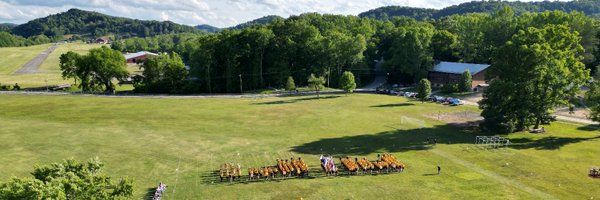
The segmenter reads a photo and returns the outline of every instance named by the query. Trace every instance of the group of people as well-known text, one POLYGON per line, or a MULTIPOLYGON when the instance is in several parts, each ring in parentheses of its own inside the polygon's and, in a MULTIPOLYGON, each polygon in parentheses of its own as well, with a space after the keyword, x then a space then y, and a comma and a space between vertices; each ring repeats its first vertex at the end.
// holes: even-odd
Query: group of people
POLYGON ((596 168, 591 168, 589 172, 589 175, 592 177, 600 178, 600 169, 596 168))
POLYGON ((221 166, 220 171, 220 179, 221 181, 229 179, 230 182, 235 180, 236 178, 241 179, 242 174, 241 171, 241 166, 238 162, 236 166, 234 163, 225 163, 221 166))
POLYGON ((337 170, 338 170, 337 166, 336 166, 332 156, 327 156, 321 155, 320 158, 321 166, 324 171, 325 171, 326 175, 333 175, 337 174, 337 170))
POLYGON ((161 200, 162 198, 162 194, 166 191, 167 187, 167 185, 161 182, 160 182, 156 190, 152 199, 155 200, 161 200))
POLYGON ((356 173, 357 175, 360 171, 365 172, 369 171, 371 174, 374 170, 380 172, 385 171, 390 173, 390 170, 400 172, 404 170, 405 166, 404 164, 400 162, 400 161, 390 154, 384 154, 382 155, 378 155, 377 161, 370 161, 365 158, 360 159, 356 158, 353 160, 348 157, 344 158, 340 157, 340 161, 345 168, 347 169, 349 174, 356 173))
MULTIPOLYGON (((295 176, 302 177, 309 175, 309 168, 302 158, 294 159, 293 157, 289 159, 277 159, 275 166, 252 167, 248 168, 248 180, 273 179, 277 177, 291 177, 295 176)), ((378 155, 376 161, 370 161, 366 158, 359 159, 357 158, 352 159, 348 157, 344 158, 340 157, 340 163, 347 169, 349 174, 356 174, 369 172, 372 173, 375 171, 380 173, 383 172, 389 173, 390 171, 402 172, 406 166, 402 163, 391 154, 378 155)), ((242 175, 240 163, 224 163, 220 168, 220 176, 221 182, 228 179, 231 183, 236 180, 241 180, 242 175)), ((327 176, 332 175, 337 175, 338 169, 332 156, 327 156, 321 155, 319 159, 323 170, 327 176)))

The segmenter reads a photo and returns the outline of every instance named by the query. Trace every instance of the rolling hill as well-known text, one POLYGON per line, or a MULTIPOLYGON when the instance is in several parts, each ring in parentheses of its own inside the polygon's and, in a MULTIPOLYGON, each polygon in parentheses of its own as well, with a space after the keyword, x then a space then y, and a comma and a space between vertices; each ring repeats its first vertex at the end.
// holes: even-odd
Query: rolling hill
POLYGON ((578 0, 576 1, 563 2, 555 1, 523 2, 489 1, 475 1, 447 7, 441 10, 405 7, 401 6, 388 6, 375 9, 359 14, 360 17, 367 17, 382 20, 388 20, 397 16, 401 16, 412 17, 419 20, 428 19, 439 19, 451 15, 473 13, 493 13, 506 6, 511 6, 517 15, 527 12, 539 12, 557 10, 568 12, 576 11, 583 12, 587 15, 596 16, 600 15, 600 1, 594 0, 578 0))
POLYGON ((140 20, 110 16, 96 12, 86 11, 78 9, 71 9, 66 12, 56 14, 46 17, 33 20, 21 25, 15 27, 10 31, 16 35, 27 37, 43 34, 49 37, 53 37, 71 34, 98 36, 113 34, 118 37, 130 37, 134 36, 143 37, 172 33, 193 32, 198 32, 194 27, 178 24, 168 21, 163 22, 140 20))

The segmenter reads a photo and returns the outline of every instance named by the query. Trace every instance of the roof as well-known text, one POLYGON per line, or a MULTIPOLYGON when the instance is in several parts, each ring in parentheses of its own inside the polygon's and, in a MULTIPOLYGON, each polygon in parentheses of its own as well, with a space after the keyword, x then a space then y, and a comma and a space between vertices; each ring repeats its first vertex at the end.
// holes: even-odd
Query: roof
POLYGON ((487 64, 471 64, 467 63, 445 62, 440 62, 440 63, 436 65, 432 71, 437 72, 449 73, 454 74, 462 74, 464 71, 469 70, 472 75, 477 74, 483 71, 489 67, 491 66, 487 64))
POLYGON ((146 55, 150 55, 157 56, 158 54, 145 51, 139 51, 141 52, 133 53, 125 54, 124 56, 126 60, 127 60, 138 57, 146 55))

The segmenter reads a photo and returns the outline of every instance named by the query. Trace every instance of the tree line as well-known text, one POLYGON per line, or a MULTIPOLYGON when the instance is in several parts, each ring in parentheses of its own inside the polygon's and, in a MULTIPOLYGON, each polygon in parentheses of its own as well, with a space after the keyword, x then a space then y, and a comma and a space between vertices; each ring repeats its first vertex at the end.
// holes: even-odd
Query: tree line
POLYGON ((388 6, 378 8, 359 14, 360 17, 367 17, 382 20, 390 20, 397 16, 411 17, 418 20, 439 19, 454 15, 463 15, 471 13, 484 13, 493 14, 507 6, 512 8, 518 16, 519 15, 530 12, 558 11, 569 12, 575 11, 584 13, 591 16, 598 16, 600 13, 600 2, 593 0, 576 0, 564 2, 565 1, 545 1, 527 2, 513 1, 485 0, 483 1, 473 1, 447 7, 439 10, 435 9, 416 8, 401 6, 388 6))
POLYGON ((307 85, 306 79, 311 73, 325 77, 329 87, 338 87, 337 81, 344 71, 350 71, 356 75, 358 85, 369 82, 372 77, 372 66, 382 57, 385 61, 384 70, 390 73, 388 80, 395 83, 415 83, 427 76, 427 72, 432 69, 436 61, 449 61, 471 63, 491 64, 495 52, 518 32, 532 27, 541 28, 550 24, 567 26, 571 32, 577 32, 580 38, 579 43, 585 50, 576 54, 582 56, 584 65, 594 73, 598 64, 598 21, 581 13, 576 12, 568 13, 558 11, 538 13, 526 13, 518 17, 510 7, 506 7, 494 14, 482 13, 450 16, 439 20, 421 21, 405 17, 399 17, 386 21, 351 16, 323 15, 312 13, 291 17, 285 20, 277 20, 267 25, 257 25, 241 30, 228 30, 213 34, 189 35, 182 37, 177 34, 147 38, 132 38, 114 42, 113 49, 129 52, 143 50, 167 52, 176 51, 191 69, 190 75, 197 78, 200 92, 216 93, 223 92, 239 92, 239 85, 241 81, 244 89, 283 88, 288 77, 292 76, 298 85, 307 85))

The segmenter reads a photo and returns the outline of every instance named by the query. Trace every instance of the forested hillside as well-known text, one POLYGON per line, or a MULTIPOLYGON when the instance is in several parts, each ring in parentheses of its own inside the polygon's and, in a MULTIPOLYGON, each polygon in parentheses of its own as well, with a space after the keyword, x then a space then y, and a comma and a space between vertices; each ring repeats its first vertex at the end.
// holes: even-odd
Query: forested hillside
POLYGON ((583 12, 587 15, 600 15, 600 1, 594 0, 577 0, 568 2, 552 1, 524 2, 487 1, 474 1, 452 6, 439 10, 431 9, 415 8, 399 6, 394 6, 382 7, 362 13, 358 16, 367 17, 383 20, 388 20, 397 16, 402 16, 411 17, 419 20, 426 19, 438 19, 453 15, 461 15, 469 13, 486 13, 491 14, 496 12, 506 6, 511 6, 515 13, 518 15, 528 12, 535 12, 552 11, 557 10, 566 12, 577 11, 583 12))
POLYGON ((77 9, 70 9, 69 11, 30 21, 27 23, 14 27, 11 31, 13 34, 25 37, 43 34, 50 38, 54 38, 69 34, 74 34, 89 35, 93 37, 102 36, 109 34, 113 34, 118 38, 124 38, 136 36, 141 37, 147 37, 164 34, 188 32, 196 32, 197 30, 193 27, 182 25, 167 21, 165 22, 139 20, 110 16, 95 12, 86 11, 77 9))

